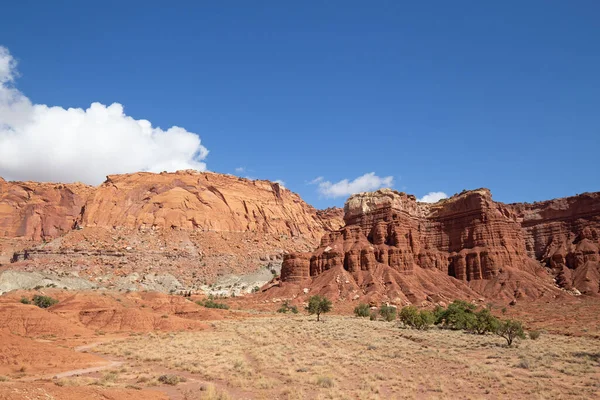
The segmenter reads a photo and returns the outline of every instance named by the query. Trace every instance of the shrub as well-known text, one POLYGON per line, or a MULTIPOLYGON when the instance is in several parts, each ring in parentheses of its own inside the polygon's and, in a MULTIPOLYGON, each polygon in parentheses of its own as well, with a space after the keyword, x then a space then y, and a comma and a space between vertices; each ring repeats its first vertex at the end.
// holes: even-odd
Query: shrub
POLYGON ((379 310, 380 315, 385 319, 383 320, 390 322, 396 319, 397 313, 396 307, 386 305, 382 305, 379 310))
POLYGON ((169 374, 165 374, 167 375, 163 375, 159 376, 158 381, 164 384, 171 385, 176 385, 181 382, 185 382, 187 380, 183 377, 182 377, 175 375, 169 374))
POLYGON ((475 312, 476 307, 475 305, 462 300, 456 300, 445 309, 441 308, 436 308, 435 313, 436 318, 435 323, 454 330, 472 330, 474 325, 476 324, 476 319, 475 312))
POLYGON ((23 296, 20 300, 21 303, 24 304, 31 304, 31 302, 28 298, 24 297, 23 296))
POLYGON ((205 301, 200 300, 196 302, 198 305, 203 306, 207 308, 224 309, 229 309, 229 307, 227 304, 215 302, 215 301, 209 298, 210 299, 204 300, 205 301))
POLYGON ((297 306, 291 306, 289 305, 289 301, 285 301, 282 305, 277 311, 279 313, 284 313, 291 312, 295 314, 299 313, 298 312, 297 306))
POLYGON ((258 286, 256 286, 252 289, 252 293, 256 293, 260 291, 260 287, 258 286))
POLYGON ((332 308, 332 304, 330 300, 323 296, 318 295, 314 295, 309 298, 308 306, 306 308, 309 314, 317 314, 317 321, 320 321, 320 314, 329 312, 332 308))
POLYGON ((529 338, 533 340, 537 340, 540 337, 541 333, 540 331, 536 330, 532 331, 529 331, 529 338))
POLYGON ((354 310, 354 314, 358 317, 369 317, 370 313, 370 308, 368 304, 360 303, 360 304, 356 306, 354 310))
POLYGON ((55 299, 48 296, 37 295, 33 295, 33 303, 37 306, 41 308, 47 308, 53 305, 58 303, 58 300, 55 299))
POLYGON ((330 377, 321 376, 317 378, 317 385, 324 388, 330 388, 334 386, 334 382, 333 381, 330 377))
POLYGON ((377 320, 377 312, 375 311, 371 311, 370 316, 370 320, 373 321, 377 320))
POLYGON ((506 320, 499 323, 496 333, 500 336, 506 339, 508 346, 511 346, 515 338, 525 339, 525 335, 523 327, 521 321, 511 320, 506 320))
POLYGON ((470 325, 468 328, 469 332, 480 334, 485 334, 489 332, 496 332, 500 323, 498 319, 492 315, 489 309, 483 309, 478 312, 474 314, 474 318, 470 321, 470 325))
POLYGON ((421 330, 425 330, 429 328, 435 321, 435 316, 433 312, 426 310, 419 310, 414 306, 407 306, 402 309, 400 313, 400 320, 407 326, 421 330))

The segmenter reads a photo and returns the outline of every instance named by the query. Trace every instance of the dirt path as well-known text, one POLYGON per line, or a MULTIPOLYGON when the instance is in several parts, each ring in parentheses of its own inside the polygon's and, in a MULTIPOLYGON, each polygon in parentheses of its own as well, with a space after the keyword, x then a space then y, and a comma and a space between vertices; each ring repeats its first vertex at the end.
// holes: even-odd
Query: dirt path
MULTIPOLYGON (((86 374, 94 373, 124 365, 122 361, 111 360, 99 354, 94 353, 94 355, 104 360, 105 364, 70 370, 57 373, 31 376, 26 378, 20 379, 20 381, 33 381, 40 380, 57 379, 86 374)), ((104 343, 111 342, 109 341, 101 341, 75 347, 74 350, 77 352, 83 352, 98 346, 104 343)))

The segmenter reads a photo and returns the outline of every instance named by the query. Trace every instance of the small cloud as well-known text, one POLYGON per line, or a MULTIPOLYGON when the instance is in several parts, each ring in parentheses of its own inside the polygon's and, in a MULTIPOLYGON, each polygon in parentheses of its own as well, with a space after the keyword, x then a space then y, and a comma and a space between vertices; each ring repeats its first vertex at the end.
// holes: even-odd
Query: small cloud
POLYGON ((283 188, 287 188, 285 186, 285 182, 281 180, 275 180, 272 182, 277 183, 283 188))
POLYGON ((237 167, 236 169, 235 167, 235 172, 238 173, 243 173, 247 170, 246 169, 245 167, 237 167))
POLYGON ((322 177, 316 178, 313 182, 317 184, 318 182, 318 190, 321 195, 332 198, 347 196, 360 192, 371 191, 384 187, 389 187, 393 186, 393 176, 380 177, 371 172, 357 178, 351 181, 344 179, 335 183, 328 181, 324 181, 322 177))
POLYGON ((422 197, 418 199, 419 202, 430 203, 435 203, 439 201, 440 200, 448 198, 447 194, 443 192, 429 192, 429 193, 422 197))
POLYGON ((308 184, 312 185, 317 184, 323 181, 324 179, 323 175, 318 177, 308 182, 308 184))

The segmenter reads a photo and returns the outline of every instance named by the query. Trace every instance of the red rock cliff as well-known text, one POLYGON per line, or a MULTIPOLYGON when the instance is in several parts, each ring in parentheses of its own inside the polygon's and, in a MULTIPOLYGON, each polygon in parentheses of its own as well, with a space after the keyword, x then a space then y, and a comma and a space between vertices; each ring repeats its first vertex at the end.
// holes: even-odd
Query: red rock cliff
MULTIPOLYGON (((588 278, 593 275, 587 292, 597 293, 598 253, 597 223, 600 215, 600 199, 598 193, 531 205, 507 205, 493 201, 489 190, 483 189, 465 192, 434 204, 419 203, 414 196, 386 189, 354 195, 346 201, 344 218, 346 225, 342 229, 325 234, 318 249, 311 253, 287 255, 283 260, 282 281, 297 282, 316 277, 332 269, 342 269, 351 275, 361 288, 362 295, 378 290, 387 293, 388 297, 399 296, 418 300, 436 292, 434 286, 448 287, 446 292, 456 296, 467 292, 463 287, 453 294, 448 279, 440 278, 439 273, 463 282, 471 289, 483 295, 494 297, 523 297, 536 298, 553 290, 550 279, 542 264, 562 269, 576 270, 584 264, 588 278), (379 286, 371 275, 379 275, 386 269, 393 277, 379 286), (419 276, 413 284, 406 283, 407 276, 419 276), (428 275, 423 271, 436 271, 428 275)), ((565 280, 573 281, 570 273, 563 273, 565 280)))

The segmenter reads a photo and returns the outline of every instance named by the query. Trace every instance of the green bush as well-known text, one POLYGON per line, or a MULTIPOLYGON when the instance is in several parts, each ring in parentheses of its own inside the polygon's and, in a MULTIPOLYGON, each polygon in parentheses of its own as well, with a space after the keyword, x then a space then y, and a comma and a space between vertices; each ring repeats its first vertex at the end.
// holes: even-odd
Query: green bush
POLYGON ((385 321, 390 322, 396 319, 397 312, 396 307, 385 305, 381 305, 380 309, 379 310, 380 315, 384 318, 385 321))
POLYGON ((475 309, 477 308, 474 304, 461 300, 456 300, 448 306, 448 308, 444 309, 440 307, 435 309, 434 313, 435 317, 435 324, 444 327, 456 330, 472 330, 476 322, 475 309))
POLYGON ((368 304, 360 303, 360 304, 356 306, 354 310, 354 314, 358 317, 369 317, 370 313, 370 308, 368 304))
POLYGON ((297 306, 293 305, 294 306, 290 306, 288 301, 285 301, 282 305, 277 311, 279 313, 284 313, 291 312, 295 314, 299 313, 298 312, 298 310, 297 306))
POLYGON ((33 295, 33 303, 37 306, 41 308, 47 308, 53 305, 58 303, 58 300, 55 299, 48 296, 37 295, 33 295))
POLYGON ((24 304, 31 304, 31 302, 28 298, 24 297, 23 296, 20 300, 21 303, 24 304))
POLYGON ((370 316, 370 320, 373 321, 377 320, 377 312, 375 311, 371 311, 370 316))
POLYGON ((419 310, 414 306, 407 306, 401 310, 399 318, 404 325, 421 330, 425 330, 429 328, 435 321, 435 317, 434 313, 428 310, 419 310))
POLYGON ((307 305, 306 309, 310 315, 315 314, 317 315, 317 321, 320 321, 320 314, 329 312, 332 308, 332 304, 330 300, 323 296, 318 295, 314 295, 309 298, 308 307, 307 305))
POLYGON ((499 328, 500 322, 497 318, 492 315, 489 309, 482 309, 474 314, 474 318, 470 319, 470 326, 466 329, 473 333, 481 334, 485 334, 489 332, 494 333, 499 328))
POLYGON ((514 340, 518 338, 521 339, 525 339, 525 333, 521 322, 514 320, 506 320, 499 323, 498 328, 495 333, 507 340, 508 346, 511 346, 514 340))
POLYGON ((215 301, 209 298, 210 299, 204 300, 205 301, 200 300, 196 302, 198 305, 203 306, 207 308, 224 309, 229 309, 229 307, 227 304, 215 302, 215 301))
POLYGON ((256 293, 260 291, 260 287, 258 286, 256 286, 252 289, 252 293, 256 293))

